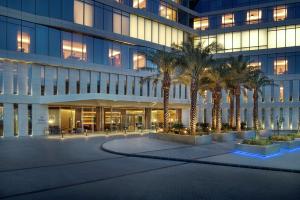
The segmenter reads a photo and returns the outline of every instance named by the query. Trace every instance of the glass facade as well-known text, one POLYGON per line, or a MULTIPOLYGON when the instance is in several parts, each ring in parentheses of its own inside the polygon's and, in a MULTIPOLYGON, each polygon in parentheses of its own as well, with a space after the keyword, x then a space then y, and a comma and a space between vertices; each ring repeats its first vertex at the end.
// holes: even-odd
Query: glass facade
MULTIPOLYGON (((207 29, 215 29, 226 28, 236 26, 240 26, 253 24, 264 23, 277 22, 300 18, 300 13, 296 11, 300 10, 300 2, 296 3, 291 3, 287 5, 285 4, 274 6, 261 7, 250 9, 246 7, 242 10, 238 10, 231 13, 224 13, 220 10, 218 14, 209 14, 205 15, 205 12, 201 13, 201 18, 207 18, 209 26, 207 29)), ((210 5, 212 1, 206 3, 210 5)), ((203 0, 198 4, 199 6, 203 0)), ((196 8, 197 12, 200 10, 196 8)), ((223 10, 224 8, 220 9, 223 10)))
POLYGON ((231 52, 242 51, 249 51, 256 50, 269 49, 289 47, 293 47, 300 46, 300 25, 291 25, 289 26, 283 26, 267 28, 259 29, 252 29, 244 31, 236 32, 230 32, 222 33, 215 35, 205 35, 195 38, 195 43, 201 42, 205 44, 209 44, 213 42, 219 43, 222 47, 217 53, 231 52))

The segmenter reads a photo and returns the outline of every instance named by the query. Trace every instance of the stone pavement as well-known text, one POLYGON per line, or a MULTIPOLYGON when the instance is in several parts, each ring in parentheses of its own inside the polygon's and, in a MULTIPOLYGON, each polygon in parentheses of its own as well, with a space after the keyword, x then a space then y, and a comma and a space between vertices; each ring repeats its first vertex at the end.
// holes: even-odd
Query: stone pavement
POLYGON ((102 145, 102 150, 112 153, 129 156, 150 158, 180 161, 196 163, 219 165, 248 168, 260 169, 300 173, 300 148, 290 152, 282 152, 273 157, 267 158, 263 158, 252 156, 238 154, 235 150, 235 142, 229 143, 215 143, 207 145, 202 145, 196 146, 188 145, 165 141, 163 141, 148 137, 139 137, 135 138, 117 139, 107 142, 102 145))
MULTIPOLYGON (((121 150, 122 145, 118 147, 116 137, 106 137, 102 136, 96 137, 90 136, 86 137, 70 137, 63 139, 58 138, 34 137, 0 138, 0 199, 25 200, 41 200, 66 199, 79 200, 83 199, 94 200, 102 199, 109 200, 142 200, 180 200, 184 199, 199 200, 213 199, 220 200, 263 200, 268 199, 277 200, 300 200, 300 174, 279 171, 263 170, 177 161, 143 158, 112 154, 104 151, 99 147, 103 144, 115 144, 115 150, 121 150)), ((219 143, 200 147, 196 147, 149 139, 147 136, 128 139, 128 136, 123 136, 125 143, 130 144, 131 152, 142 152, 146 155, 177 155, 183 157, 206 159, 213 158, 213 154, 217 154, 228 153, 231 149, 232 144, 219 143)))

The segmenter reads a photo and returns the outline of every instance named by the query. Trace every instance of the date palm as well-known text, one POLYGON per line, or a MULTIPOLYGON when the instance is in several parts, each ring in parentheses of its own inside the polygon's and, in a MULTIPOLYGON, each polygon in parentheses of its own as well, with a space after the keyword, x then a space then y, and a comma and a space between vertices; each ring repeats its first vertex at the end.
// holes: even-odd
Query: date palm
POLYGON ((213 104, 213 123, 215 126, 216 132, 220 134, 222 126, 221 115, 221 105, 222 93, 222 89, 225 88, 227 83, 228 69, 224 62, 224 60, 219 59, 214 61, 212 67, 207 69, 205 71, 201 80, 202 87, 206 90, 210 90, 212 92, 213 104))
POLYGON ((164 49, 162 50, 158 50, 150 52, 147 56, 149 60, 153 63, 157 65, 158 71, 158 72, 154 77, 154 84, 158 84, 156 83, 160 80, 162 80, 163 100, 163 113, 164 117, 163 120, 163 125, 164 131, 168 131, 170 127, 168 127, 169 121, 169 98, 170 88, 172 80, 172 77, 174 74, 176 66, 176 54, 174 54, 174 52, 164 49))
POLYGON ((268 85, 272 85, 273 83, 273 81, 263 74, 263 72, 259 69, 254 69, 250 66, 249 74, 247 83, 245 84, 246 88, 254 90, 253 91, 253 119, 254 129, 257 130, 258 130, 259 125, 258 116, 258 102, 259 94, 263 93, 262 92, 261 88, 268 85))
POLYGON ((247 79, 249 62, 242 56, 244 55, 240 55, 237 57, 230 57, 228 61, 228 66, 229 64, 231 77, 229 80, 231 83, 234 93, 235 97, 236 111, 235 115, 236 121, 236 129, 237 131, 241 131, 241 118, 240 114, 241 110, 240 102, 241 90, 242 86, 246 83, 247 79))
POLYGON ((190 126, 191 134, 196 134, 197 112, 197 101, 198 93, 200 89, 201 85, 201 79, 204 71, 211 66, 213 60, 212 55, 217 49, 218 47, 217 43, 212 43, 206 46, 205 47, 203 43, 195 44, 191 38, 186 42, 185 42, 180 46, 176 46, 177 50, 179 50, 179 55, 178 65, 180 73, 179 81, 180 80, 185 83, 190 85, 190 98, 191 102, 190 107, 190 126))

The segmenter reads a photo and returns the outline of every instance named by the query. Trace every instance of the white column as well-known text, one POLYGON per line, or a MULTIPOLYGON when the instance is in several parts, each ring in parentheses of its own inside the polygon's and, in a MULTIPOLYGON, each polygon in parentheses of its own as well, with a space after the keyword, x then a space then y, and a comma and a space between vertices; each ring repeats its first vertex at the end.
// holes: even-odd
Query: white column
POLYGON ((271 88, 273 87, 269 86, 265 86, 265 101, 266 103, 270 103, 271 101, 271 88))
POLYGON ((247 113, 248 117, 247 115, 247 127, 253 127, 253 107, 249 106, 247 110, 248 110, 247 113))
POLYGON ((225 106, 223 106, 222 109, 222 123, 228 123, 228 108, 225 106))
POLYGON ((88 79, 90 79, 90 75, 88 71, 82 70, 80 70, 80 77, 79 75, 80 79, 80 93, 82 94, 86 94, 87 92, 87 85, 90 80, 88 79))
POLYGON ((117 79, 117 75, 113 74, 110 74, 110 94, 116 94, 116 89, 117 79))
POLYGON ((140 78, 139 77, 135 77, 135 96, 140 96, 140 78))
POLYGON ((269 107, 265 108, 265 129, 271 129, 271 125, 270 120, 271 111, 269 107))
POLYGON ((41 70, 39 66, 37 65, 32 65, 32 95, 35 96, 40 96, 41 94, 41 70))
POLYGON ((3 76, 4 84, 4 94, 13 94, 13 70, 12 72, 14 65, 9 63, 5 63, 4 66, 4 78, 3 76))
POLYGON ((19 136, 24 136, 28 135, 28 105, 26 104, 18 104, 18 122, 19 132, 19 136))
POLYGON ((4 136, 14 136, 14 111, 13 104, 9 103, 4 103, 4 117, 3 121, 4 129, 4 136))
POLYGON ((284 102, 289 102, 289 99, 290 95, 293 96, 290 94, 288 93, 290 93, 289 90, 290 90, 289 87, 289 81, 283 81, 284 93, 284 102))
MULTIPOLYGON (((119 75, 119 95, 124 95, 124 86, 126 78, 127 77, 123 75, 119 75)), ((151 85, 150 86, 151 88, 151 85)))
POLYGON ((211 127, 212 123, 212 110, 211 106, 207 106, 206 109, 207 123, 211 124, 210 125, 211 127))
POLYGON ((65 85, 66 80, 68 76, 68 70, 63 68, 58 68, 57 87, 58 96, 59 95, 65 95, 65 91, 66 93, 65 88, 66 88, 65 85))
POLYGON ((198 104, 198 121, 199 123, 203 123, 204 121, 204 111, 203 104, 198 104))
POLYGON ((100 86, 101 90, 101 94, 102 93, 106 94, 107 82, 109 79, 109 77, 107 73, 101 73, 101 88, 100 86))
POLYGON ((44 135, 46 127, 47 129, 48 127, 48 105, 34 104, 32 104, 32 125, 33 123, 32 129, 32 133, 34 136, 39 135, 44 135))
POLYGON ((288 107, 284 107, 283 110, 283 118, 284 116, 283 128, 284 130, 288 130, 289 128, 289 108, 288 107))
POLYGON ((293 117, 292 126, 293 130, 298 130, 298 126, 300 125, 299 122, 300 122, 299 117, 299 109, 298 107, 294 107, 293 110, 293 117))
POLYGON ((134 78, 131 76, 127 76, 127 95, 132 95, 132 86, 134 78))
POLYGON ((28 66, 25 64, 19 64, 18 67, 18 75, 17 73, 18 79, 18 91, 19 95, 27 95, 28 87, 28 79, 27 81, 28 73, 28 66))
POLYGON ((190 123, 189 125, 190 121, 190 109, 182 109, 182 123, 185 127, 189 127, 190 123))
POLYGON ((79 79, 79 71, 77 70, 71 69, 73 70, 69 70, 69 90, 70 94, 77 94, 77 82, 79 79))
POLYGON ((99 74, 98 72, 91 72, 91 93, 97 93, 98 78, 99 74))
POLYGON ((292 97, 293 95, 293 101, 298 101, 299 99, 299 97, 300 93, 299 95, 300 88, 299 90, 300 85, 299 84, 299 80, 294 80, 293 83, 293 92, 292 97))
POLYGON ((280 81, 274 81, 275 83, 278 87, 274 86, 274 101, 276 102, 280 102, 280 81))

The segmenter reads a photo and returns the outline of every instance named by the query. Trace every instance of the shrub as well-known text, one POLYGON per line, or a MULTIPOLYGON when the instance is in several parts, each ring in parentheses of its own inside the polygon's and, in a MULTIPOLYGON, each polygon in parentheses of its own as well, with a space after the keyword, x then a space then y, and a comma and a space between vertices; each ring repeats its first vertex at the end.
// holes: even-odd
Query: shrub
POLYGON ((203 132, 209 132, 210 130, 209 123, 200 123, 200 126, 203 132))
POLYGON ((175 123, 174 125, 173 123, 172 130, 173 132, 177 134, 181 134, 181 132, 184 127, 185 126, 181 123, 175 123))
POLYGON ((247 126, 246 122, 241 122, 241 129, 244 130, 248 127, 247 126))
POLYGON ((248 140, 243 140, 242 144, 243 142, 243 144, 254 145, 268 145, 272 144, 272 141, 268 139, 246 139, 248 140))
POLYGON ((291 141, 295 139, 295 136, 293 135, 272 135, 274 136, 270 136, 270 139, 273 141, 291 141))
POLYGON ((230 129, 229 123, 223 123, 222 126, 222 130, 226 131, 230 129))

